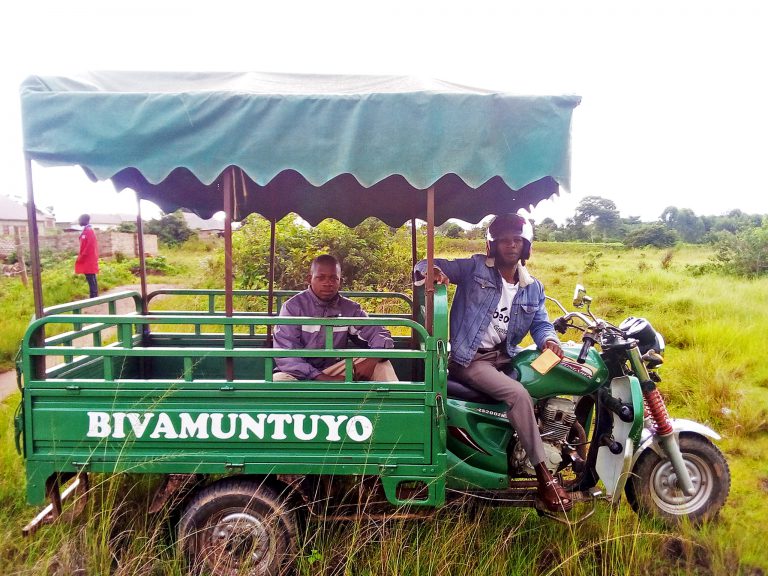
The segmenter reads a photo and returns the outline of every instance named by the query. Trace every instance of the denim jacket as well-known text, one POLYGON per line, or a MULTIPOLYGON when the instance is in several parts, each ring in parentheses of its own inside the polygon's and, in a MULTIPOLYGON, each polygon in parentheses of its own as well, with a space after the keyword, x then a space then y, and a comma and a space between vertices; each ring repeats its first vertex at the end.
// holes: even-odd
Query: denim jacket
MULTIPOLYGON (((492 315, 501 298, 502 284, 500 272, 487 261, 486 255, 476 254, 469 258, 453 260, 435 258, 434 263, 457 287, 450 312, 450 331, 451 359, 463 366, 469 366, 491 321, 492 315)), ((530 283, 521 282, 513 300, 505 348, 506 353, 513 357, 518 350, 517 346, 529 331, 537 346, 541 349, 547 340, 559 341, 552 325, 549 321, 545 305, 545 295, 543 285, 536 279, 525 274, 530 283)), ((420 275, 426 276, 426 260, 421 260, 414 269, 420 275)))

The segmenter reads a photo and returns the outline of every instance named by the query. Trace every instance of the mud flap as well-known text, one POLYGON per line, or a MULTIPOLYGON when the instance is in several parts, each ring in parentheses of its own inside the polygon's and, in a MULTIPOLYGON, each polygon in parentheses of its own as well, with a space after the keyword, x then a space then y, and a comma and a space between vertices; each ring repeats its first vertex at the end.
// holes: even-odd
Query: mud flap
POLYGON ((33 535, 43 524, 49 524, 63 516, 63 503, 71 497, 74 501, 73 506, 65 516, 70 520, 80 514, 86 506, 90 486, 87 472, 78 473, 54 474, 46 481, 46 492, 51 502, 44 508, 21 530, 24 537, 33 535), (61 485, 71 481, 71 483, 60 493, 61 485))
POLYGON ((601 446, 598 451, 595 469, 605 487, 607 495, 615 505, 620 499, 625 485, 631 471, 635 452, 633 439, 642 428, 643 410, 642 397, 637 379, 633 377, 624 376, 613 379, 610 387, 611 395, 626 404, 631 404, 634 410, 634 420, 630 423, 624 422, 613 414, 613 440, 622 446, 622 451, 617 454, 612 453, 607 446, 601 446))

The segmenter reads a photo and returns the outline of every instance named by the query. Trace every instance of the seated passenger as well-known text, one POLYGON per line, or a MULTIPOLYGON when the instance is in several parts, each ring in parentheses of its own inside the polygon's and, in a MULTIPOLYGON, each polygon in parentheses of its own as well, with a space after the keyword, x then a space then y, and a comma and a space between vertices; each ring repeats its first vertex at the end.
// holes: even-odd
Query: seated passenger
MULTIPOLYGON (((330 255, 320 255, 312 261, 308 278, 309 288, 287 300, 281 308, 280 316, 332 317, 368 317, 359 304, 338 294, 341 284, 341 268, 337 259, 330 255)), ((275 358, 276 370, 273 376, 273 381, 309 380, 326 381, 345 381, 345 362, 336 358, 293 358, 275 358)), ((274 347, 286 349, 323 349, 325 345, 325 329, 322 325, 279 325, 274 328, 274 347)), ((333 327, 333 348, 347 348, 350 340, 359 347, 390 349, 394 347, 390 332, 382 326, 333 327)), ((390 362, 377 358, 358 358, 353 361, 354 380, 397 381, 397 376, 390 362)))

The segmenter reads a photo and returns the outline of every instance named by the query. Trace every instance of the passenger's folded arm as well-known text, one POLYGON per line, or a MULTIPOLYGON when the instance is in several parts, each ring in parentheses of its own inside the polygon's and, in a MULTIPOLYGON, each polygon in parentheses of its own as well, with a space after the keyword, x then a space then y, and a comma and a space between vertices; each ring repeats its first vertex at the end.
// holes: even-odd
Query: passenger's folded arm
MULTIPOLYGON (((314 367, 304 357, 275 357, 275 364, 278 370, 290 374, 300 380, 314 380, 322 372, 314 367)), ((290 324, 292 325, 282 325, 276 326, 273 337, 274 347, 284 349, 301 349, 301 325, 290 324)))

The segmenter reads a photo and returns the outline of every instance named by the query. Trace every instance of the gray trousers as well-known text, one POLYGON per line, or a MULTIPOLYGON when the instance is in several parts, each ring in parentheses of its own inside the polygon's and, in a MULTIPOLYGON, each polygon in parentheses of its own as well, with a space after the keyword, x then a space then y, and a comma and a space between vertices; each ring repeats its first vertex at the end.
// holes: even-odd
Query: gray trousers
POLYGON ((450 377, 505 403, 508 407, 507 416, 512 426, 517 432, 520 441, 532 465, 536 465, 544 460, 543 446, 538 426, 534 415, 532 399, 521 383, 500 371, 510 363, 511 359, 507 354, 499 350, 478 351, 468 367, 464 367, 452 361, 448 364, 450 377))

